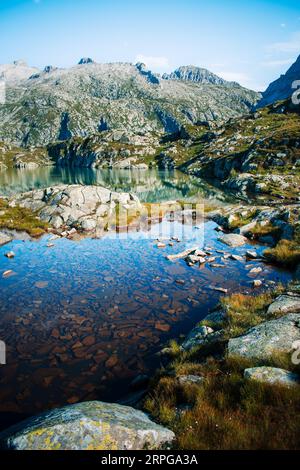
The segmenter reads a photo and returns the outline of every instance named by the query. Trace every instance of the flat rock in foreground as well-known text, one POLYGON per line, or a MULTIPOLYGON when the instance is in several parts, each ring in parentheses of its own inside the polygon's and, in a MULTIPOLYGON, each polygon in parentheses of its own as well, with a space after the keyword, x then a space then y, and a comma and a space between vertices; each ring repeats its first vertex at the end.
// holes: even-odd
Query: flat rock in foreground
POLYGON ((22 422, 8 429, 0 434, 0 447, 4 449, 25 450, 140 450, 144 448, 157 449, 171 442, 175 437, 173 432, 151 421, 146 414, 130 407, 96 401, 91 401, 53 410, 22 422))
POLYGON ((250 329, 245 335, 235 338, 229 340, 228 347, 228 353, 229 357, 241 357, 249 359, 261 359, 259 360, 269 359, 272 355, 277 353, 290 354, 294 349, 294 343, 300 340, 300 315, 295 313, 291 313, 279 319, 268 321, 250 329))
POLYGON ((275 384, 281 385, 289 387, 296 386, 300 384, 300 377, 296 374, 292 372, 283 369, 271 367, 256 367, 254 368, 249 368, 244 371, 244 376, 246 379, 253 380, 272 385, 275 384))

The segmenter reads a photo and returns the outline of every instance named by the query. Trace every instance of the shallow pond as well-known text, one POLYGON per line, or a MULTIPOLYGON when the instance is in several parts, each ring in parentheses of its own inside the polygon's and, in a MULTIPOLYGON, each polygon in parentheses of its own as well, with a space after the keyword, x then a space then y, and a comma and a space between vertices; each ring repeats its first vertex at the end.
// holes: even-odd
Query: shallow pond
MULTIPOLYGON (((108 234, 102 239, 87 238, 77 241, 58 239, 49 248, 49 235, 37 241, 16 240, 0 248, 0 338, 7 345, 7 364, 0 367, 0 409, 3 425, 13 421, 11 415, 32 414, 48 408, 90 399, 116 400, 122 398, 129 390, 130 380, 142 373, 151 374, 160 363, 155 353, 165 346, 168 339, 187 333, 218 301, 221 294, 212 288, 225 287, 230 291, 252 292, 251 281, 257 277, 249 274, 249 266, 260 265, 263 269, 259 276, 267 286, 268 281, 288 281, 291 277, 289 273, 258 262, 222 260, 223 252, 244 254, 249 245, 230 250, 218 240, 219 235, 212 221, 195 226, 165 220, 156 224, 151 233, 108 234), (209 265, 188 267, 184 260, 168 261, 165 256, 180 252, 191 246, 209 247, 217 261, 226 267, 218 268, 209 265), (158 249, 155 241, 157 237, 166 238, 166 248, 158 249), (10 250, 15 252, 15 259, 8 259, 3 255, 10 250), (179 237, 180 241, 169 246, 170 236, 179 237), (3 277, 3 272, 12 270, 11 276, 3 277)), ((159 199, 160 187, 164 198, 169 199, 166 188, 167 174, 162 179, 158 174, 147 187, 147 178, 144 174, 142 193, 144 200, 159 199)), ((220 192, 209 191, 206 185, 199 182, 197 196, 219 198, 220 192)), ((177 180, 182 178, 178 173, 175 184, 173 175, 171 192, 178 194, 177 180)), ((189 195, 188 183, 184 174, 182 179, 189 195)), ((103 185, 110 187, 107 174, 103 185)), ((130 189, 139 194, 136 185, 130 189)), ((265 247, 256 246, 260 253, 265 247)))

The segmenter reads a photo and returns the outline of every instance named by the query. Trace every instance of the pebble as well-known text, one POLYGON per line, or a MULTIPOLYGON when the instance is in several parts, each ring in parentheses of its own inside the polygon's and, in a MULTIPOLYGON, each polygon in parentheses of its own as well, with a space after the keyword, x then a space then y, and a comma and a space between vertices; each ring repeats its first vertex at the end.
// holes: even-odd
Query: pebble
POLYGON ((48 286, 48 282, 46 281, 39 281, 41 282, 36 282, 35 284, 35 288, 36 287, 40 289, 44 288, 48 286))
POLYGON ((252 282, 253 286, 254 287, 261 287, 263 283, 261 280, 255 280, 252 282))
POLYGON ((11 270, 6 270, 8 271, 3 272, 2 276, 3 278, 7 278, 13 275, 15 273, 11 270))
POLYGON ((230 257, 232 260, 239 261, 243 261, 243 257, 239 255, 237 255, 231 254, 230 257))
POLYGON ((250 250, 246 251, 246 257, 252 259, 256 259, 258 256, 257 252, 253 250, 250 250))
POLYGON ((250 273, 255 274, 260 273, 264 270, 260 267, 254 267, 256 268, 252 268, 250 271, 250 273))
POLYGON ((228 289, 223 288, 221 287, 209 286, 209 289, 220 292, 224 293, 228 293, 228 289))

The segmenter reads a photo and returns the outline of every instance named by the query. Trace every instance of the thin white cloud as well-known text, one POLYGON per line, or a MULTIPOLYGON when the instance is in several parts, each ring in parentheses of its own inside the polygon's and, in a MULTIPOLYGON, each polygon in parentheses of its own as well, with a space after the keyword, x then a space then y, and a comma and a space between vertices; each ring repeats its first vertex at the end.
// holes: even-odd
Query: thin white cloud
POLYGON ((285 23, 281 23, 280 26, 281 28, 285 28, 286 26, 286 24, 285 23))
POLYGON ((248 75, 244 73, 238 72, 219 71, 217 74, 218 75, 226 80, 231 81, 241 82, 244 81, 249 81, 250 79, 248 75))
POLYGON ((156 70, 165 71, 171 67, 167 58, 162 56, 146 56, 142 54, 138 54, 135 59, 135 62, 141 62, 145 64, 148 68, 152 70, 156 70))
POLYGON ((245 73, 241 72, 217 71, 216 74, 221 77, 228 81, 232 81, 236 82, 245 87, 253 90, 260 91, 264 90, 267 87, 263 84, 255 83, 254 79, 245 73))
POLYGON ((261 63, 262 66, 267 67, 279 67, 285 65, 291 65, 294 61, 294 59, 285 59, 283 60, 275 60, 265 61, 261 63))
POLYGON ((267 51, 273 53, 287 53, 300 52, 300 31, 297 31, 291 35, 289 40, 281 42, 277 42, 272 44, 267 45, 266 48, 267 51))

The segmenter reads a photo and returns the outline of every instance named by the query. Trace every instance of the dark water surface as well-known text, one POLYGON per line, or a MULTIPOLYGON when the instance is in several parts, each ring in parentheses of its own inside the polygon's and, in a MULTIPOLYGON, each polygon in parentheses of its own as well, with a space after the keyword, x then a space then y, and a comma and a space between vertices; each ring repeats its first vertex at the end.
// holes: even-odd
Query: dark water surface
MULTIPOLYGON (((151 374, 159 364, 154 354, 165 346, 168 339, 188 332, 217 302, 221 294, 209 288, 215 286, 228 288, 230 292, 252 290, 251 281, 257 277, 249 274, 249 264, 262 266, 263 272, 257 276, 261 279, 287 282, 291 277, 287 272, 256 262, 248 263, 230 260, 221 261, 222 255, 215 250, 244 254, 250 245, 230 250, 220 242, 213 222, 206 222, 199 227, 185 226, 178 222, 163 221, 156 226, 151 238, 143 233, 108 235, 101 239, 86 238, 78 242, 59 238, 50 249, 48 235, 37 241, 14 241, 0 248, 0 338, 7 344, 7 364, 0 367, 0 413, 33 414, 49 408, 88 399, 118 400, 127 393, 130 381, 140 373, 151 374), (165 254, 178 253, 191 246, 211 247, 217 263, 225 264, 226 268, 213 268, 209 266, 188 267, 183 260, 171 262, 165 258, 165 254), (154 240, 157 236, 170 238, 170 233, 183 241, 162 249, 158 249, 154 240), (14 259, 8 259, 3 255, 12 249, 16 255, 14 259), (14 271, 9 277, 2 277, 6 270, 14 271)), ((189 195, 188 181, 185 176, 177 175, 175 180, 166 175, 162 178, 157 174, 149 184, 146 178, 132 186, 130 190, 144 195, 145 200, 150 200, 160 194, 168 199, 167 193, 177 194, 184 187, 189 195), (142 188, 139 192, 138 183, 142 188)), ((215 193, 199 182, 196 193, 208 198, 215 193)), ((129 172, 121 186, 124 191, 130 177, 129 172)), ((105 175, 103 185, 109 186, 110 176, 105 175)), ((264 247, 256 246, 260 253, 264 247)))

